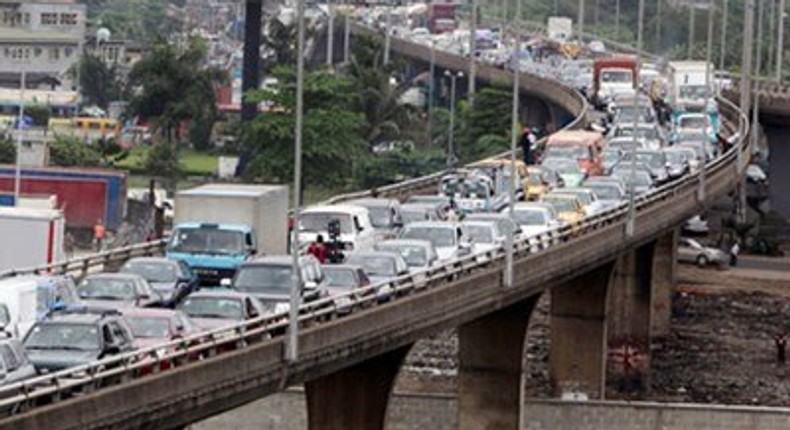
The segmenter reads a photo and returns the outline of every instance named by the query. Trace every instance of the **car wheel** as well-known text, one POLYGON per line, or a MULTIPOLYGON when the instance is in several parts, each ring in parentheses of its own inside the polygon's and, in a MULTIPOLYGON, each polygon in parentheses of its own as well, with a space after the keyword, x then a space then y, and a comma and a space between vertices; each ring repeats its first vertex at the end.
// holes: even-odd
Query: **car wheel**
POLYGON ((704 255, 699 255, 696 259, 696 264, 700 267, 706 267, 709 263, 709 262, 708 258, 704 255))

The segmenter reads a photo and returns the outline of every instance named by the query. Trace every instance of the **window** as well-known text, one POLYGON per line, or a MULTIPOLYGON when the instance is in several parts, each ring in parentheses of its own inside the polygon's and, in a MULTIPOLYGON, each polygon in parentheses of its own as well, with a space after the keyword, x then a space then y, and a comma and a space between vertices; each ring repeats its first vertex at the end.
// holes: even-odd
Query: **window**
POLYGON ((75 13, 64 13, 60 14, 60 24, 63 25, 76 25, 77 23, 77 14, 75 13))
POLYGON ((127 334, 126 330, 124 330, 117 322, 113 322, 109 324, 116 342, 116 345, 121 346, 129 344, 131 340, 127 334))
POLYGON ((26 24, 30 24, 30 13, 24 13, 24 23, 26 24))
POLYGON ((60 49, 58 48, 50 48, 49 51, 49 59, 55 61, 60 59, 60 49))
POLYGON ((6 345, 0 345, 0 356, 2 356, 2 360, 6 366, 6 370, 9 372, 16 370, 20 364, 16 356, 11 349, 9 345, 5 344, 6 345))
POLYGON ((40 16, 40 20, 42 25, 57 25, 58 21, 58 14, 56 13, 42 13, 40 16))

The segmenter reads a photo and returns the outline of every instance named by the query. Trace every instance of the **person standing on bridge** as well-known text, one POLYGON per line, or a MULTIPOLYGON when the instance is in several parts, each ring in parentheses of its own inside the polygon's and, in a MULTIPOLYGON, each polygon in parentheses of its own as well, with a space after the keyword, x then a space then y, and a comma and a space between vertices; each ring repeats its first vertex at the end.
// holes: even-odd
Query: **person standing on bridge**
POLYGON ((106 234, 106 229, 101 219, 98 218, 93 230, 94 232, 94 245, 97 252, 101 252, 106 234))

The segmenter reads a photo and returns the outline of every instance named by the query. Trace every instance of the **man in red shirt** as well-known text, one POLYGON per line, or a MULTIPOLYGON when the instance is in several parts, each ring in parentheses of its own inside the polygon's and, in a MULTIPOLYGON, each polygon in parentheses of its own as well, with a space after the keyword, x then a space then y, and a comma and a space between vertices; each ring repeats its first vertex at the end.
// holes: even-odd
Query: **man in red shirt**
POLYGON ((314 256, 321 264, 325 264, 327 257, 328 253, 328 249, 325 243, 322 235, 318 235, 315 242, 314 242, 307 248, 307 253, 314 256))

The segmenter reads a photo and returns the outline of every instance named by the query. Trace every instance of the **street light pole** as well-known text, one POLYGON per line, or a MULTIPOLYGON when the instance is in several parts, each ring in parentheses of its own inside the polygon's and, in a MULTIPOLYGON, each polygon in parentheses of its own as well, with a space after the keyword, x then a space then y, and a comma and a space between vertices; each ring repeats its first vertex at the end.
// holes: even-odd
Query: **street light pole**
POLYGON ((661 44, 661 19, 662 15, 661 10, 662 0, 656 0, 657 9, 656 14, 656 32, 654 46, 655 44, 655 52, 660 52, 661 44))
MULTIPOLYGON (((750 95, 751 89, 752 56, 754 33, 754 0, 746 0, 745 7, 743 32, 742 62, 741 67, 742 73, 740 85, 740 105, 741 111, 748 115, 751 105, 751 99, 750 95)), ((739 222, 744 222, 746 217, 745 212, 745 201, 744 178, 740 176, 737 190, 736 217, 739 222)), ((740 143, 736 151, 737 163, 736 161, 738 176, 741 175, 743 158, 740 143)), ((743 135, 740 142, 750 137, 743 135)), ((754 133, 753 123, 750 131, 754 133)))
MULTIPOLYGON (((706 57, 705 84, 706 91, 705 98, 706 127, 702 134, 705 142, 710 138, 707 135, 707 130, 712 130, 712 123, 710 115, 710 111, 712 100, 712 75, 713 71, 711 67, 714 23, 715 5, 711 2, 708 7, 708 19, 706 57)), ((706 194, 706 172, 707 160, 702 161, 702 167, 699 172, 700 180, 697 195, 699 202, 704 202, 706 194)))
POLYGON ((723 0, 723 8, 721 28, 720 54, 719 63, 719 70, 725 70, 726 48, 727 33, 728 15, 728 0, 723 0))
POLYGON ((759 139, 759 130, 758 126, 759 122, 760 98, 760 88, 763 69, 762 64, 762 47, 764 12, 764 2, 760 1, 758 4, 757 35, 756 60, 754 69, 753 90, 754 99, 752 113, 752 146, 753 150, 758 147, 759 139))
POLYGON ((636 69, 634 79, 635 83, 634 94, 634 105, 633 142, 631 152, 631 157, 630 174, 628 216, 625 233, 628 238, 633 237, 635 228, 635 195, 636 189, 635 185, 636 175, 636 148, 638 144, 638 135, 637 130, 639 114, 639 88, 640 84, 639 73, 641 69, 641 57, 643 38, 644 4, 644 0, 639 0, 638 23, 636 58, 636 69))
POLYGON ((619 41, 620 31, 621 9, 621 7, 620 0, 616 0, 615 9, 615 33, 616 35, 615 40, 619 41))
POLYGON ((452 73, 449 71, 445 71, 445 76, 449 77, 451 81, 450 104, 450 119, 448 139, 447 167, 453 167, 456 161, 454 143, 454 128, 455 122, 456 100, 456 79, 463 76, 462 72, 458 72, 457 75, 452 73))
POLYGON ((297 58, 296 107, 295 131, 294 176, 294 217, 295 223, 292 233, 291 247, 292 265, 291 272, 292 288, 290 293, 287 347, 285 353, 286 361, 293 362, 298 359, 298 328, 299 308, 301 296, 302 284, 301 271, 299 265, 299 228, 298 223, 301 207, 301 187, 303 120, 304 54, 305 35, 304 20, 305 0, 297 0, 297 17, 298 23, 297 58))
POLYGON ((331 67, 333 63, 333 56, 334 34, 334 15, 332 3, 332 0, 327 0, 328 16, 327 40, 326 61, 327 65, 331 67))
POLYGON ((585 0, 579 0, 578 13, 578 36, 579 46, 583 46, 584 23, 585 15, 585 0))
POLYGON ((782 83, 782 75, 784 43, 784 35, 785 9, 785 0, 779 0, 779 5, 777 11, 777 19, 778 23, 777 27, 776 60, 776 79, 778 83, 782 83))
POLYGON ((468 91, 468 102, 471 108, 474 104, 474 100, 476 73, 476 40, 477 18, 477 4, 476 0, 471 0, 470 28, 469 43, 469 68, 468 91))
POLYGON ((350 61, 350 41, 351 13, 347 8, 344 18, 344 39, 343 44, 344 52, 343 61, 345 65, 348 65, 350 61))
POLYGON ((385 49, 383 60, 384 65, 388 65, 390 60, 391 39, 391 35, 392 11, 392 0, 387 2, 387 8, 385 28, 385 44, 384 51, 385 49))
MULTIPOLYGON (((515 192, 516 184, 516 148, 518 132, 519 99, 520 81, 520 33, 516 22, 514 26, 514 44, 512 57, 513 65, 513 78, 512 111, 510 151, 510 158, 509 197, 508 217, 512 220, 514 219, 515 192)), ((507 233, 506 240, 506 266, 504 276, 504 286, 509 288, 513 286, 514 277, 513 266, 513 260, 514 232, 511 228, 507 233)), ((516 0, 517 17, 520 15, 521 7, 521 0, 516 0)))
POLYGON ((435 81, 435 42, 432 38, 430 45, 430 66, 429 71, 430 75, 428 89, 428 113, 427 136, 428 143, 430 146, 433 142, 433 116, 435 87, 434 89, 435 81))
POLYGON ((20 98, 19 117, 17 127, 16 152, 15 163, 14 190, 14 206, 19 206, 20 193, 21 187, 21 151, 23 139, 24 127, 25 96, 26 82, 26 71, 22 70, 20 78, 20 98))
POLYGON ((695 22, 696 8, 694 4, 689 5, 689 31, 688 40, 687 59, 689 60, 693 59, 693 48, 695 41, 695 28, 696 24, 695 22))

